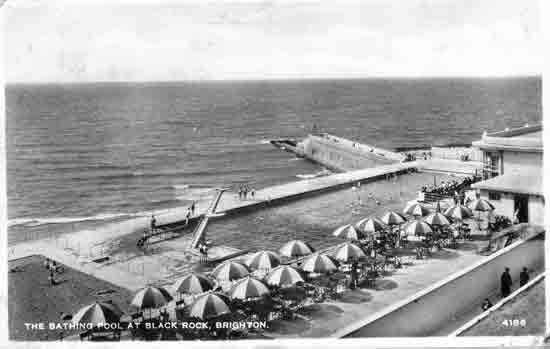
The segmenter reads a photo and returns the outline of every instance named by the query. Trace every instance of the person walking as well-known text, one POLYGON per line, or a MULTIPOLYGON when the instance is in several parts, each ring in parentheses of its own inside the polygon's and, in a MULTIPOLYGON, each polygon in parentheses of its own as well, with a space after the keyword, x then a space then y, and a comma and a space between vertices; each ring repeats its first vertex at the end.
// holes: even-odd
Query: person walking
POLYGON ((502 298, 508 297, 511 292, 511 288, 513 283, 512 278, 510 274, 510 270, 507 266, 501 276, 501 292, 502 298))
POLYGON ((520 274, 520 287, 521 287, 528 283, 529 279, 530 279, 528 269, 525 267, 523 267, 522 271, 520 274))

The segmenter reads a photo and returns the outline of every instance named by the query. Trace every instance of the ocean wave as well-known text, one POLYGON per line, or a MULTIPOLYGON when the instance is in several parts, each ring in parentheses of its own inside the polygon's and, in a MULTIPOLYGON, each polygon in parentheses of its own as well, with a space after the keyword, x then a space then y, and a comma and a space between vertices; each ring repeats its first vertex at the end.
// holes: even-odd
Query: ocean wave
POLYGON ((318 177, 318 174, 297 174, 296 177, 302 179, 309 179, 313 178, 318 177))
POLYGON ((18 218, 8 220, 8 227, 23 225, 21 226, 33 227, 42 225, 53 224, 67 224, 88 221, 108 220, 111 219, 127 217, 135 217, 144 216, 148 214, 144 212, 140 212, 138 213, 108 213, 100 214, 93 216, 58 217, 18 218))

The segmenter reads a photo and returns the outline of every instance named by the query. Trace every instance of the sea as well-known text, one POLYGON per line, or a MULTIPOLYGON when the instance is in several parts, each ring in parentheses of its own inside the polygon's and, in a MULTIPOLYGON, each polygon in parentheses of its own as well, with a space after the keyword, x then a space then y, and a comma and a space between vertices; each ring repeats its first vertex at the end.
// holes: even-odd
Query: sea
POLYGON ((268 140, 282 138, 304 138, 313 128, 387 149, 471 142, 479 138, 484 130, 492 131, 542 122, 541 77, 518 78, 468 79, 464 78, 253 81, 50 84, 13 84, 6 87, 8 242, 12 243, 41 238, 53 232, 68 232, 111 221, 146 215, 156 210, 187 205, 193 200, 207 200, 214 188, 222 186, 235 189, 244 184, 256 189, 310 177, 322 170, 319 166, 273 147, 268 140))

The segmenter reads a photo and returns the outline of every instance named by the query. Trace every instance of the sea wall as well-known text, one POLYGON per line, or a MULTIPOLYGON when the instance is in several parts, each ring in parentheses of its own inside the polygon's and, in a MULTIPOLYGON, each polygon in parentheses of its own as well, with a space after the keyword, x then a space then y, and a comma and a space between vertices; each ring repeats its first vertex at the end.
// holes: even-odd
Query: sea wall
POLYGON ((401 155, 390 151, 355 142, 342 138, 326 134, 321 135, 310 135, 303 141, 297 145, 304 157, 316 162, 334 171, 344 172, 349 171, 374 167, 398 162, 402 159, 401 155))
POLYGON ((521 240, 499 251, 466 269, 460 271, 416 294, 375 314, 345 328, 337 333, 338 337, 365 337, 428 336, 435 333, 461 314, 466 314, 475 307, 479 307, 484 298, 499 291, 500 285, 500 276, 505 267, 509 267, 514 280, 518 279, 522 267, 538 270, 544 269, 544 240, 541 235, 527 241, 521 240))

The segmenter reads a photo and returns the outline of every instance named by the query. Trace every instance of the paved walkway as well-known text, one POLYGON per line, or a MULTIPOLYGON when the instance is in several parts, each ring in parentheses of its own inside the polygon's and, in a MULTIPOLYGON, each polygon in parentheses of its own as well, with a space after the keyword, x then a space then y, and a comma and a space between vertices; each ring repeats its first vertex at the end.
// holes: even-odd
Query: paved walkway
POLYGON ((396 271, 391 275, 377 280, 375 288, 360 288, 349 292, 343 301, 334 301, 322 303, 318 314, 306 315, 305 320, 295 320, 281 321, 277 329, 266 333, 271 337, 282 338, 327 337, 350 324, 373 314, 392 304, 404 299, 428 287, 432 284, 486 257, 477 254, 474 249, 459 248, 458 250, 445 249, 436 253, 433 257, 423 260, 413 260, 413 265, 406 265, 396 271))
POLYGON ((477 173, 480 174, 483 167, 483 163, 474 161, 461 161, 457 160, 445 159, 432 158, 427 160, 416 160, 415 162, 421 171, 448 172, 465 175, 473 175, 477 173))

